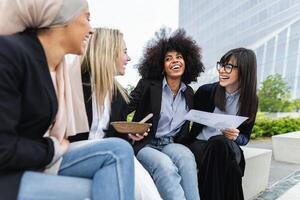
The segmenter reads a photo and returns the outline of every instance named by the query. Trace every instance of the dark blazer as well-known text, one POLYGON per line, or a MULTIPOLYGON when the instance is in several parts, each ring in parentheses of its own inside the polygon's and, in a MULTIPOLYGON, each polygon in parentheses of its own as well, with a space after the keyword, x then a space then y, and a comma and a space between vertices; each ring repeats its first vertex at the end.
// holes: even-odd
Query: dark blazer
MULTIPOLYGON (((194 96, 194 109, 209 112, 213 112, 215 108, 214 99, 214 97, 218 83, 219 82, 217 82, 210 84, 206 84, 200 87, 199 88, 196 92, 194 96)), ((238 145, 245 145, 249 142, 251 131, 254 125, 255 120, 249 123, 245 123, 241 124, 238 128, 240 132, 239 136, 238 137, 235 141, 238 145)), ((199 132, 203 129, 204 125, 196 123, 193 123, 190 133, 190 136, 194 139, 196 138, 199 132)))
MULTIPOLYGON (((162 96, 162 81, 149 80, 141 79, 138 83, 134 90, 130 93, 131 99, 128 110, 130 114, 133 110, 135 112, 133 119, 133 121, 139 121, 143 118, 150 113, 153 113, 153 117, 147 122, 152 123, 152 125, 149 134, 143 139, 134 143, 134 149, 136 153, 147 144, 154 138, 157 130, 158 120, 159 122, 160 115, 162 96)), ((186 121, 182 126, 180 131, 175 138, 175 142, 182 143, 184 138, 185 138, 189 131, 189 121, 186 121)), ((187 85, 187 89, 184 92, 186 103, 189 108, 192 108, 193 104, 193 91, 191 87, 187 85)))
POLYGON ((44 51, 35 33, 27 31, 25 32, 8 36, 0 36, 0 196, 1 200, 7 200, 16 199, 18 189, 21 177, 24 171, 29 170, 43 170, 46 165, 50 163, 54 155, 54 147, 51 139, 43 137, 53 120, 57 111, 57 101, 55 92, 49 71, 44 51))
MULTIPOLYGON (((117 94, 113 97, 111 105, 110 122, 117 121, 126 121, 127 117, 127 104, 120 93, 118 91, 117 94)), ((82 76, 83 88, 84 97, 85 101, 85 105, 88 118, 89 125, 91 128, 93 118, 92 101, 91 95, 90 75, 88 72, 84 72, 82 76)), ((106 133, 105 137, 119 137, 128 140, 128 136, 126 134, 122 134, 118 133, 109 123, 109 127, 106 133)), ((72 142, 83 140, 87 140, 89 136, 89 133, 81 133, 74 136, 69 137, 69 140, 72 142)))

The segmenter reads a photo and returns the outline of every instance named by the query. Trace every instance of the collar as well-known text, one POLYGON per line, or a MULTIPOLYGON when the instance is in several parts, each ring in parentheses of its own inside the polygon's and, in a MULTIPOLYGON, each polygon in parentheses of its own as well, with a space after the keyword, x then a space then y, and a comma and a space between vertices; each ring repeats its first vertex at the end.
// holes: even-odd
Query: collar
POLYGON ((238 90, 232 93, 229 93, 225 92, 225 95, 226 99, 230 98, 234 98, 234 99, 238 97, 239 97, 240 93, 240 90, 238 90))
MULTIPOLYGON (((178 94, 180 92, 184 92, 187 88, 186 84, 182 82, 181 81, 180 87, 178 91, 178 94)), ((171 90, 168 84, 167 85, 166 77, 164 77, 163 80, 162 87, 163 89, 167 87, 171 90)))

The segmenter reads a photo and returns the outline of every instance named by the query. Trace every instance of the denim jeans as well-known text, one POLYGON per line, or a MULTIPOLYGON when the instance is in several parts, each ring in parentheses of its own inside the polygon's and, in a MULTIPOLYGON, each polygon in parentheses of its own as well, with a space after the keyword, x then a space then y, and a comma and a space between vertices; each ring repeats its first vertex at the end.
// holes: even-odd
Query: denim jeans
POLYGON ((135 200, 162 200, 154 182, 152 178, 148 172, 137 159, 134 159, 135 165, 135 200))
POLYGON ((141 163, 148 171, 154 180, 154 181, 161 196, 164 200, 200 200, 198 189, 197 174, 197 170, 194 156, 190 150, 186 147, 180 144, 174 144, 172 139, 168 138, 156 138, 148 145, 140 150, 137 155, 137 158, 141 163))
POLYGON ((26 171, 22 178, 18 196, 18 200, 80 200, 97 199, 124 200, 130 200, 134 199, 134 170, 133 151, 131 146, 124 140, 115 138, 107 138, 109 139, 76 142, 70 145, 70 149, 63 157, 58 176, 36 172, 26 171))

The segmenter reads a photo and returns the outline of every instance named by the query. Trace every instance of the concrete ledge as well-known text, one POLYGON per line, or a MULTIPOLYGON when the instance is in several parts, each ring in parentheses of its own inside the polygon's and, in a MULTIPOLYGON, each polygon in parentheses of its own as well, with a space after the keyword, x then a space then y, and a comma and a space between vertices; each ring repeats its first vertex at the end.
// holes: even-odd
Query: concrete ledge
POLYGON ((272 142, 275 160, 280 161, 294 163, 300 164, 300 131, 296 132, 292 132, 284 134, 273 136, 272 137, 272 142))
POLYGON ((255 148, 241 147, 244 153, 246 164, 244 176, 242 180, 242 183, 244 195, 245 200, 247 200, 251 199, 256 196, 267 187, 269 176, 271 161, 272 154, 272 150, 263 149, 255 148))

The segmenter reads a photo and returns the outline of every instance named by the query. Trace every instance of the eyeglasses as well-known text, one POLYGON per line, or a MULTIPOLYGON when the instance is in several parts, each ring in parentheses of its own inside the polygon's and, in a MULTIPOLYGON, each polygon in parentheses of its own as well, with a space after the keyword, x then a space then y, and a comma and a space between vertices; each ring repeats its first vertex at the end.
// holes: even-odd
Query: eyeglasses
POLYGON ((217 62, 216 67, 216 68, 219 72, 221 69, 222 68, 223 68, 225 72, 229 74, 231 73, 233 68, 237 68, 238 66, 231 64, 226 64, 219 62, 217 62))

